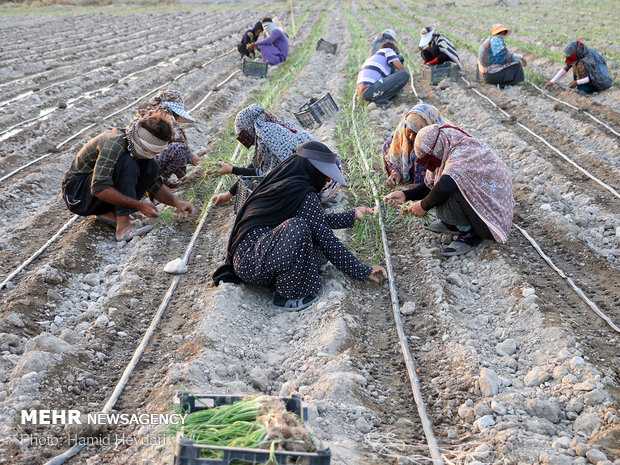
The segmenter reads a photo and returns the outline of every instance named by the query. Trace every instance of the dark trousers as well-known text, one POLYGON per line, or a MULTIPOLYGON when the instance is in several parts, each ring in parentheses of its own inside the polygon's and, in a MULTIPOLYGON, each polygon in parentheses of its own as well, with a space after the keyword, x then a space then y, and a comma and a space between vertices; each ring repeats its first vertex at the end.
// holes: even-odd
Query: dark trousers
POLYGON ((439 51, 439 47, 436 46, 429 49, 428 48, 421 50, 421 56, 424 62, 429 62, 436 58, 438 59, 438 64, 442 64, 448 61, 451 61, 449 57, 444 53, 439 51))
POLYGON ((454 226, 471 226, 474 232, 476 232, 481 239, 494 239, 487 226, 470 205, 462 194, 460 190, 456 189, 452 195, 443 203, 436 206, 436 213, 438 218, 445 223, 454 226))
POLYGON ((521 63, 518 61, 512 64, 508 67, 496 73, 482 75, 483 80, 488 84, 497 85, 515 85, 524 80, 524 72, 521 63))
MULTIPOLYGON (((156 160, 135 160, 130 154, 126 153, 119 157, 113 173, 114 188, 126 196, 137 200, 141 199, 155 180, 158 172, 158 165, 156 160)), ((92 178, 93 174, 79 176, 71 180, 65 187, 63 197, 68 208, 72 212, 81 216, 99 215, 114 211, 117 216, 126 216, 137 211, 130 208, 113 205, 102 200, 92 194, 91 189, 92 178)))
POLYGON ((362 98, 367 101, 379 103, 385 103, 406 85, 410 76, 408 70, 401 70, 377 81, 366 89, 364 91, 361 95, 362 98))

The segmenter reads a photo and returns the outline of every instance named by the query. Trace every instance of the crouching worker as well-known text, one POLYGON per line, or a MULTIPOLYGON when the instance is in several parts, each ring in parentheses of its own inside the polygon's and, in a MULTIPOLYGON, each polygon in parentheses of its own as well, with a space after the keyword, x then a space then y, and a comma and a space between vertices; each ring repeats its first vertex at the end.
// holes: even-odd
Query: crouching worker
POLYGON ((487 145, 457 127, 433 125, 420 129, 415 142, 415 152, 418 163, 427 169, 424 182, 407 191, 394 192, 384 197, 389 206, 395 206, 407 200, 416 200, 407 212, 419 217, 424 216, 431 208, 436 208, 436 213, 439 220, 428 227, 432 232, 458 234, 458 238, 442 251, 442 255, 446 257, 464 254, 480 244, 483 239, 494 239, 502 244, 506 242, 508 232, 512 224, 514 203, 511 177, 506 165, 487 145))
POLYGON ((551 87, 569 71, 572 66, 573 70, 573 80, 569 85, 570 88, 576 88, 582 92, 589 93, 605 90, 613 85, 613 81, 611 77, 605 60, 601 54, 595 49, 587 47, 579 40, 567 44, 564 50, 565 59, 565 66, 544 86, 548 88, 551 87))
POLYGON ((387 276, 384 267, 364 265, 335 236, 332 229, 353 227, 354 222, 373 212, 370 208, 360 207, 340 214, 325 214, 318 197, 319 192, 330 178, 346 186, 347 185, 337 165, 337 157, 322 142, 310 141, 299 146, 295 154, 279 165, 261 182, 238 212, 228 244, 226 264, 217 269, 213 277, 216 286, 220 281, 252 284, 267 287, 275 287, 274 308, 289 311, 301 310, 316 301, 321 285, 318 273, 319 267, 330 261, 340 270, 355 279, 379 282, 379 278, 387 276))
POLYGON ((479 49, 478 62, 478 69, 484 82, 504 88, 507 85, 515 85, 524 80, 524 74, 523 67, 527 65, 525 58, 521 54, 509 53, 503 39, 511 32, 505 25, 497 24, 492 27, 491 32, 491 36, 484 40, 479 49))
POLYGON ((63 178, 61 192, 69 211, 82 216, 97 215, 100 220, 116 228, 116 241, 127 241, 136 236, 147 233, 152 227, 138 227, 130 221, 129 214, 139 211, 148 217, 159 217, 158 210, 152 202, 139 200, 148 192, 150 197, 176 208, 184 214, 192 214, 194 210, 192 204, 178 199, 158 178, 158 164, 153 158, 166 147, 172 136, 172 126, 163 116, 153 116, 143 119, 126 131, 114 129, 98 135, 84 146, 78 153, 63 178))
POLYGON ((248 29, 244 34, 237 48, 242 57, 247 56, 251 58, 255 58, 255 52, 253 49, 249 50, 248 45, 257 42, 258 38, 263 31, 262 23, 259 20, 252 29, 248 29))
POLYGON ((380 103, 385 103, 394 96, 406 85, 409 80, 410 75, 401 62, 398 57, 396 44, 392 41, 385 41, 377 52, 371 56, 364 62, 358 75, 357 84, 357 94, 361 96, 365 101, 380 103))
POLYGON ((420 38, 418 45, 424 64, 430 66, 444 63, 450 61, 454 62, 458 67, 463 72, 463 67, 461 63, 455 47, 446 37, 436 32, 432 26, 427 26, 421 31, 420 38))
POLYGON ((272 66, 275 66, 283 62, 287 59, 289 51, 289 44, 287 36, 281 28, 275 26, 271 18, 266 17, 262 21, 262 26, 267 36, 265 39, 252 43, 247 44, 247 50, 251 52, 257 47, 262 56, 262 61, 267 63, 272 66))
POLYGON ((416 163, 414 145, 417 134, 422 128, 434 124, 449 124, 448 120, 442 117, 436 107, 421 102, 408 111, 405 117, 396 128, 393 134, 384 144, 382 150, 384 165, 387 175, 386 183, 388 188, 394 188, 397 184, 419 183, 423 182, 426 171, 423 167, 416 163))

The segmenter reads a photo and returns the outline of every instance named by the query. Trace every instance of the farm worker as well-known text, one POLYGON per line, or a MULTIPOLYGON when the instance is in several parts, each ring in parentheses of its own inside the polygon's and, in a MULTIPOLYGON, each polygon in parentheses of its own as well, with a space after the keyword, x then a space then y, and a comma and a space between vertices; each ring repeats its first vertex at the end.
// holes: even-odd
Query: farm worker
POLYGON ((462 72, 463 68, 453 44, 444 36, 435 31, 432 26, 427 26, 421 31, 418 46, 421 52, 421 56, 425 64, 429 66, 440 64, 450 61, 455 63, 462 72))
POLYGON ((596 50, 586 46, 579 40, 567 44, 564 50, 565 59, 565 66, 544 86, 549 88, 565 75, 572 66, 573 70, 573 81, 569 85, 570 88, 578 87, 578 90, 588 93, 604 90, 612 86, 613 82, 611 77, 605 60, 601 54, 596 50))
POLYGON ((522 55, 509 53, 504 42, 504 37, 510 33, 509 29, 504 25, 498 24, 492 27, 491 32, 491 36, 484 40, 479 50, 478 61, 478 69, 484 82, 504 88, 507 85, 515 85, 524 80, 523 66, 527 65, 525 58, 522 55))
POLYGON ((252 43, 256 42, 260 34, 263 33, 263 28, 262 24, 259 20, 252 29, 248 29, 243 35, 241 41, 238 46, 238 50, 242 57, 247 56, 251 58, 255 57, 255 50, 248 50, 247 46, 252 43))
POLYGON ((98 215, 99 220, 116 227, 116 241, 128 241, 134 237, 148 232, 153 226, 139 227, 130 221, 129 215, 138 211, 151 218, 160 216, 153 202, 140 200, 147 191, 150 197, 175 208, 185 214, 193 214, 194 209, 191 203, 180 200, 167 187, 163 185, 157 175, 158 167, 154 157, 166 148, 172 136, 172 128, 168 120, 161 116, 155 115, 146 118, 125 130, 113 129, 100 134, 83 146, 76 156, 63 178, 61 192, 69 211, 82 216, 98 215))
POLYGON ((511 176, 506 165, 487 145, 459 128, 445 125, 431 125, 420 130, 415 141, 415 152, 418 163, 427 169, 424 182, 407 191, 399 191, 389 194, 384 198, 388 205, 395 206, 407 200, 417 201, 406 210, 419 218, 435 207, 439 221, 432 223, 429 228, 433 233, 458 233, 458 238, 441 252, 444 257, 459 255, 466 253, 481 243, 481 239, 492 239, 505 244, 512 223, 514 202, 511 176))
MULTIPOLYGON (((375 38, 371 48, 370 55, 375 54, 381 47, 384 42, 388 40, 397 43, 396 38, 396 33, 391 29, 385 29, 381 35, 375 38)), ((404 58, 402 54, 398 54, 398 57, 401 63, 404 63, 404 58)))
POLYGON ((195 165, 199 162, 199 157, 193 153, 188 144, 185 132, 178 123, 191 123, 196 121, 185 110, 181 93, 172 89, 163 89, 150 99, 148 108, 140 108, 128 126, 129 131, 142 120, 150 116, 155 116, 159 115, 167 118, 172 126, 173 133, 170 146, 154 157, 159 167, 158 175, 167 186, 173 188, 180 185, 167 180, 174 173, 179 180, 186 174, 186 166, 190 164, 195 165))
MULTIPOLYGON (((290 157, 298 146, 305 142, 314 139, 305 131, 296 125, 289 123, 270 113, 266 112, 260 104, 253 104, 240 111, 236 117, 234 126, 237 138, 246 148, 255 147, 254 153, 251 163, 247 168, 239 167, 234 167, 224 162, 219 162, 220 168, 212 174, 230 174, 241 176, 264 176, 280 162, 290 157)), ((227 203, 237 192, 237 184, 234 184, 228 192, 215 195, 211 200, 216 204, 227 203)))
POLYGON ((414 144, 417 133, 424 127, 434 124, 449 124, 448 120, 441 116, 439 110, 430 104, 422 103, 416 105, 408 111, 405 117, 398 125, 393 134, 384 144, 382 150, 384 165, 388 176, 386 183, 388 187, 392 188, 401 183, 412 183, 417 184, 423 182, 426 171, 424 167, 416 163, 414 144))
POLYGON ((385 41, 377 52, 368 58, 363 64, 357 79, 357 92, 364 100, 379 103, 385 103, 406 85, 409 80, 409 74, 399 59, 397 53, 397 47, 395 42, 391 41, 385 41))
MULTIPOLYGON (((314 138, 301 128, 293 124, 284 121, 278 117, 264 111, 262 105, 254 104, 238 112, 235 121, 235 130, 238 140, 249 149, 254 144, 255 149, 252 161, 247 168, 234 167, 224 162, 219 162, 220 168, 212 173, 221 175, 232 174, 240 176, 264 176, 282 161, 291 156, 299 145, 314 138)), ((212 201, 216 204, 226 203, 237 193, 238 185, 234 184, 227 193, 221 193, 212 197, 212 201)), ((334 181, 330 181, 327 186, 320 194, 322 201, 326 202, 334 197, 340 186, 334 181)))
POLYGON ((251 284, 275 288, 273 303, 274 308, 289 311, 296 311, 307 307, 317 300, 321 284, 318 272, 320 267, 330 260, 340 271, 355 279, 379 282, 380 277, 387 277, 384 267, 366 265, 359 261, 335 236, 332 229, 349 228, 366 215, 374 213, 372 209, 365 207, 358 207, 347 212, 335 214, 325 214, 317 194, 330 179, 347 186, 337 163, 337 156, 327 147, 318 141, 309 141, 298 147, 295 154, 271 171, 254 191, 237 214, 228 245, 226 263, 215 271, 213 278, 216 285, 221 281, 251 284))
POLYGON ((261 53, 263 62, 266 62, 273 66, 277 65, 283 62, 287 59, 289 51, 289 44, 287 36, 280 28, 276 28, 271 18, 267 17, 262 20, 262 24, 267 37, 264 39, 247 45, 247 49, 251 51, 256 47, 261 53))

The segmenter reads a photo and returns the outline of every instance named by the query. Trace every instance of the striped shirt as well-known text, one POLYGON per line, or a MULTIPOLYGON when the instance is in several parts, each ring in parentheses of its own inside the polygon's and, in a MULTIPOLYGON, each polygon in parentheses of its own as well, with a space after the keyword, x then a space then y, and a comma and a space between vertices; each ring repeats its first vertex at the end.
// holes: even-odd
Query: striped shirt
MULTIPOLYGON (((74 159, 69 169, 64 175, 62 183, 62 192, 70 181, 79 176, 92 174, 91 191, 94 196, 106 189, 114 186, 113 175, 116 164, 120 156, 129 151, 127 143, 127 139, 124 131, 119 129, 113 129, 100 134, 83 146, 74 159)), ((157 177, 148 191, 151 196, 155 195, 162 185, 161 180, 157 177)))
POLYGON ((364 62, 360 71, 358 74, 357 85, 370 86, 380 79, 387 77, 391 74, 391 69, 390 64, 395 61, 400 60, 393 49, 389 48, 382 48, 364 62))

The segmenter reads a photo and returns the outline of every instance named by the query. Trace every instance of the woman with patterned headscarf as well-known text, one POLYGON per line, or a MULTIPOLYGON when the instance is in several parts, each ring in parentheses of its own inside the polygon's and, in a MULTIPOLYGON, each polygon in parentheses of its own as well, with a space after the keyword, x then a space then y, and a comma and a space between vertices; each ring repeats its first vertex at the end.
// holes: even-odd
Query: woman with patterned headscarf
POLYGON ((447 120, 441 116, 439 110, 433 106, 425 103, 420 103, 410 109, 405 118, 397 126, 392 137, 385 142, 382 149, 384 164, 388 177, 386 182, 388 187, 393 187, 402 183, 422 183, 426 169, 415 163, 414 142, 417 134, 423 127, 434 124, 450 124, 447 120))
POLYGON ((151 116, 161 116, 169 121, 173 129, 173 135, 170 145, 155 158, 159 164, 158 176, 170 187, 176 187, 179 183, 172 183, 167 180, 174 173, 180 180, 185 174, 187 164, 197 165, 198 156, 194 154, 188 144, 184 130, 178 124, 196 122, 185 110, 182 96, 178 91, 171 89, 165 89, 160 91, 149 100, 149 107, 139 109, 137 113, 127 127, 128 132, 141 121, 151 116))
POLYGON ((415 152, 418 163, 427 169, 424 182, 407 191, 398 191, 388 195, 385 199, 388 205, 395 206, 407 200, 416 201, 406 211, 418 217, 424 216, 430 209, 435 208, 439 220, 428 227, 432 232, 458 234, 458 238, 442 251, 442 255, 446 257, 464 254, 481 243, 482 239, 492 239, 505 244, 512 223, 514 202, 511 176, 506 165, 486 144, 457 127, 433 125, 421 129, 415 141, 415 152))
POLYGON ((564 50, 564 54, 566 58, 565 65, 544 87, 550 88, 569 71, 572 66, 573 70, 573 81, 569 85, 570 88, 574 88, 587 93, 591 93, 604 90, 612 86, 613 82, 603 56, 593 48, 587 47, 579 40, 567 44, 564 50))
MULTIPOLYGON (((237 115, 235 121, 235 131, 238 139, 245 147, 250 148, 253 144, 255 148, 251 163, 247 168, 239 167, 234 167, 224 162, 219 162, 221 167, 212 174, 234 174, 240 176, 264 176, 274 167, 291 156, 299 145, 313 139, 308 133, 296 125, 289 123, 270 113, 266 112, 260 104, 253 104, 240 111, 237 115)), ((234 184, 228 192, 215 195, 212 200, 216 205, 227 202, 237 193, 237 184, 234 184)))

